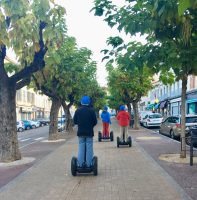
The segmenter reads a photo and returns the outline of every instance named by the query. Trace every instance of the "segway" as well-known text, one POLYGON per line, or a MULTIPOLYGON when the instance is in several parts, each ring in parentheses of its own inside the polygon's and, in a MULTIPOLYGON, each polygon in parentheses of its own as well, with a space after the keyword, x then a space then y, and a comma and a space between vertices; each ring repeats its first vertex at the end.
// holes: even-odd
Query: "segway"
POLYGON ((125 139, 125 132, 123 132, 123 141, 121 141, 120 137, 117 137, 117 147, 119 148, 120 145, 126 145, 130 147, 132 146, 132 140, 131 136, 128 136, 127 141, 125 139))
POLYGON ((114 139, 113 131, 111 131, 108 137, 104 135, 103 136, 100 130, 98 133, 98 141, 101 142, 103 140, 108 140, 113 141, 114 139))
MULTIPOLYGON (((82 163, 84 164, 82 166, 78 166, 78 162, 76 157, 72 157, 71 162, 71 172, 73 176, 76 176, 78 172, 79 173, 92 173, 93 171, 94 176, 97 176, 98 172, 98 159, 95 155, 92 160, 92 165, 89 167, 87 167, 86 163, 82 163)), ((86 144, 85 146, 85 150, 84 161, 86 161, 86 144)))

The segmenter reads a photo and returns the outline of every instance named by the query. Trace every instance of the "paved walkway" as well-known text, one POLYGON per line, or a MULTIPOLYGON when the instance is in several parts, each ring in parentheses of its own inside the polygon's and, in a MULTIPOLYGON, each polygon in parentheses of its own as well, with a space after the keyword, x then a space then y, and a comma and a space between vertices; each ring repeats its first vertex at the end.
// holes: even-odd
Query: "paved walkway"
MULTIPOLYGON (((98 124, 95 130, 95 143, 94 145, 95 153, 98 157, 98 176, 86 175, 72 176, 70 170, 70 161, 73 155, 77 155, 77 137, 74 137, 35 165, 26 171, 0 190, 0 199, 5 200, 191 200, 181 188, 135 141, 134 140, 132 148, 116 148, 116 140, 113 142, 104 142, 98 143, 97 138, 97 131, 101 129, 101 124, 98 124)), ((119 129, 116 123, 113 123, 112 129, 114 130, 115 135, 118 135, 119 129)))

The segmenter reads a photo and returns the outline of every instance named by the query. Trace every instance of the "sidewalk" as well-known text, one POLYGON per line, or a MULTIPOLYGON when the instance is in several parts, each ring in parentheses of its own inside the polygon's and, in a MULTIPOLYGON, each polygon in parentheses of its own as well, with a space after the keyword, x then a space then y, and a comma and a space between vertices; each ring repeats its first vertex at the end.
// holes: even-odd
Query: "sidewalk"
POLYGON ((5 200, 191 200, 183 190, 134 140, 132 148, 116 148, 116 137, 119 132, 119 128, 114 121, 112 128, 115 135, 115 142, 104 142, 98 143, 97 138, 97 131, 102 129, 99 123, 95 129, 94 146, 95 155, 98 156, 98 176, 88 175, 81 175, 74 177, 71 175, 70 168, 70 163, 72 156, 77 155, 77 137, 73 137, 55 151, 50 154, 38 163, 26 171, 0 190, 0 199, 5 200))

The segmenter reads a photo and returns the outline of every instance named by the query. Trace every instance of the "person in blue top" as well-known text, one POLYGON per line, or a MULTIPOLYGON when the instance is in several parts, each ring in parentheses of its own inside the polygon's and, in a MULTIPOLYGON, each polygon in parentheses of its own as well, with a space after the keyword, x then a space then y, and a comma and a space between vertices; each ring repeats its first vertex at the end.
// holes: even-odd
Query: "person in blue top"
POLYGON ((103 132, 103 137, 109 137, 109 124, 111 124, 110 115, 108 111, 108 107, 106 106, 104 106, 104 108, 101 114, 102 123, 103 125, 103 129, 102 134, 103 132))

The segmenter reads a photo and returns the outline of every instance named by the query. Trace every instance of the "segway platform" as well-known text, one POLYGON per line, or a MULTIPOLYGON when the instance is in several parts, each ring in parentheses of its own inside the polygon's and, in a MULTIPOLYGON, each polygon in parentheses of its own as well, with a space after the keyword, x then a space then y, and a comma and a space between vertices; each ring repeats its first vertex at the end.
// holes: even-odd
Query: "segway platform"
POLYGON ((127 141, 125 141, 125 138, 122 142, 120 138, 121 137, 117 137, 117 146, 119 149, 119 146, 127 146, 131 147, 132 145, 132 139, 130 135, 127 139, 127 141))
POLYGON ((95 156, 94 155, 92 162, 92 166, 88 167, 87 167, 85 163, 82 167, 79 167, 78 164, 77 159, 76 157, 72 157, 71 164, 71 172, 73 176, 76 176, 78 172, 79 173, 92 173, 92 171, 95 177, 98 173, 98 158, 95 156))
POLYGON ((104 137, 101 132, 100 130, 98 133, 98 141, 101 142, 103 140, 108 140, 113 141, 114 139, 113 131, 110 132, 109 137, 104 137))
MULTIPOLYGON (((76 157, 72 157, 71 162, 71 172, 73 176, 76 176, 78 172, 79 173, 89 173, 94 172, 92 173, 96 176, 98 173, 98 159, 95 155, 92 160, 92 165, 89 167, 88 168, 85 162, 82 166, 78 166, 78 162, 76 157)), ((84 161, 86 161, 86 144, 85 146, 84 157, 84 161)))

